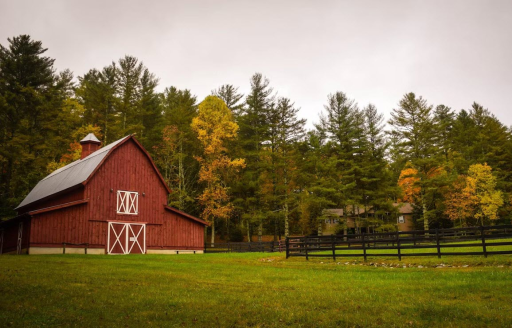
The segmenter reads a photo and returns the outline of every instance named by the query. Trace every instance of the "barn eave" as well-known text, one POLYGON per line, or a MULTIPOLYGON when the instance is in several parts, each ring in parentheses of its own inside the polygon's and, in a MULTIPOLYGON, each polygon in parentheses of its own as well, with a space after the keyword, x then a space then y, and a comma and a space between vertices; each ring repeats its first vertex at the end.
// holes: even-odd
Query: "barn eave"
POLYGON ((176 214, 178 214, 188 219, 204 225, 206 226, 210 226, 210 223, 186 213, 179 210, 175 208, 165 205, 164 204, 164 208, 167 210, 176 214))

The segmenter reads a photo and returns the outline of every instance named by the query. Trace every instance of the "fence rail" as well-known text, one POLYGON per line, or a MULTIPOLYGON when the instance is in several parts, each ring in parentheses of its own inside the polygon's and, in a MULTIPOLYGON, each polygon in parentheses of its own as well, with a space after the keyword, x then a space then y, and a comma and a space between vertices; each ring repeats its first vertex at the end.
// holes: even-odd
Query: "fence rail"
POLYGON ((388 257, 396 257, 400 260, 407 256, 438 256, 436 257, 455 255, 481 255, 486 256, 496 254, 512 254, 512 240, 506 240, 512 238, 512 225, 502 225, 500 226, 487 226, 464 228, 422 230, 403 232, 374 233, 368 234, 364 233, 345 236, 336 235, 328 236, 312 236, 290 237, 286 239, 286 259, 291 256, 316 257, 331 257, 335 260, 339 257, 363 257, 365 261, 369 257, 383 256, 388 257), (453 251, 461 248, 471 248, 471 251, 453 251), (492 246, 492 250, 487 249, 492 246), (412 252, 409 250, 418 250, 412 252))
POLYGON ((273 241, 271 242, 238 242, 216 243, 213 244, 209 243, 205 243, 204 253, 218 253, 251 252, 280 252, 285 251, 285 241, 273 241))

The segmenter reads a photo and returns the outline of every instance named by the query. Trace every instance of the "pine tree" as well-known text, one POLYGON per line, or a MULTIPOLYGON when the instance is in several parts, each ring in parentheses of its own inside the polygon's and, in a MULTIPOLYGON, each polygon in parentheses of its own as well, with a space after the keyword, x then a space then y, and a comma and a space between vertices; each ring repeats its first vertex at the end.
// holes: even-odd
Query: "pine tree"
POLYGON ((435 218, 433 207, 433 195, 437 193, 432 173, 436 171, 440 164, 438 157, 439 153, 436 144, 436 134, 434 122, 432 114, 432 106, 428 105, 426 100, 421 97, 416 97, 415 93, 408 93, 400 100, 398 108, 393 109, 389 123, 394 129, 390 132, 396 139, 401 141, 396 145, 399 152, 403 154, 404 158, 412 163, 412 165, 418 172, 418 178, 420 179, 421 193, 420 204, 422 208, 422 218, 425 230, 430 229, 430 221, 435 218))
POLYGON ((118 104, 119 100, 117 96, 119 86, 118 81, 116 63, 110 65, 105 67, 100 71, 92 69, 83 76, 78 78, 80 84, 75 91, 76 95, 84 109, 83 119, 85 124, 99 125, 102 129, 103 139, 103 144, 107 144, 121 137, 122 133, 119 128, 115 123, 117 115, 118 104))
POLYGON ((13 209, 29 191, 45 174, 48 163, 55 158, 55 152, 64 147, 57 128, 62 125, 62 107, 70 88, 70 72, 59 75, 55 72, 53 59, 44 55, 47 49, 43 47, 41 42, 32 40, 27 34, 8 39, 8 47, 0 45, 0 145, 0 212, 0 218, 10 217, 14 215, 13 209))
POLYGON ((452 132, 455 119, 455 113, 451 109, 451 108, 444 105, 438 105, 435 109, 433 114, 433 118, 434 124, 436 131, 435 141, 436 147, 444 156, 445 160, 447 160, 452 149, 452 132))
POLYGON ((197 178, 199 167, 197 162, 193 157, 199 154, 199 147, 197 138, 191 127, 192 119, 197 116, 197 98, 188 90, 180 90, 175 87, 171 87, 165 89, 160 98, 163 114, 161 121, 157 127, 157 131, 161 131, 161 138, 163 142, 154 147, 155 158, 158 159, 159 167, 165 171, 170 183, 170 187, 175 191, 170 196, 170 204, 191 213, 199 213, 199 210, 195 203, 195 199, 198 194, 198 185, 197 178), (174 148, 171 155, 168 153, 171 148, 174 148))
POLYGON ((386 154, 389 144, 386 138, 384 130, 384 117, 382 113, 378 113, 377 108, 371 104, 363 109, 365 138, 367 146, 360 162, 362 172, 362 176, 360 189, 362 193, 362 204, 364 209, 367 225, 371 224, 374 228, 381 223, 377 218, 379 213, 388 213, 393 212, 392 200, 397 191, 393 184, 392 176, 386 158, 386 154), (368 214, 373 212, 373 218, 368 214))
POLYGON ((158 124, 162 117, 161 113, 162 111, 159 95, 156 91, 158 80, 146 67, 143 72, 140 81, 140 95, 137 106, 139 110, 140 131, 137 132, 138 138, 146 149, 151 149, 158 141, 158 124))
POLYGON ((249 237, 252 223, 257 223, 259 241, 263 232, 263 224, 265 208, 261 198, 262 196, 262 175, 265 170, 266 162, 262 160, 264 156, 264 147, 269 141, 269 123, 268 118, 270 109, 274 106, 275 98, 269 80, 263 77, 261 73, 255 73, 251 79, 251 90, 246 98, 245 105, 237 121, 240 127, 239 138, 239 152, 238 156, 245 158, 247 166, 240 181, 233 186, 237 198, 235 201, 238 211, 245 214, 244 219, 246 226, 249 237))
POLYGON ((236 120, 243 108, 243 104, 242 100, 244 95, 238 92, 238 87, 233 87, 235 86, 229 84, 225 84, 218 88, 219 89, 212 90, 212 95, 216 96, 225 102, 228 107, 232 112, 236 120))
MULTIPOLYGON (((270 209, 271 213, 282 211, 282 215, 284 223, 284 236, 289 237, 289 208, 292 191, 290 187, 293 182, 293 170, 296 170, 296 165, 293 159, 293 153, 297 142, 301 140, 305 133, 304 126, 307 120, 298 118, 298 113, 299 109, 294 107, 294 104, 287 98, 279 98, 276 105, 271 107, 268 115, 269 121, 269 142, 266 148, 269 153, 269 173, 271 180, 271 204, 270 209)), ((274 215, 274 240, 276 240, 279 229, 277 220, 279 215, 274 215)))
MULTIPOLYGON (((347 225, 349 206, 352 211, 361 200, 361 194, 357 188, 360 183, 361 173, 359 164, 361 155, 364 150, 364 119, 362 114, 354 100, 349 99, 343 92, 337 92, 328 96, 328 104, 324 106, 327 114, 320 117, 320 124, 316 126, 320 133, 325 135, 329 140, 328 146, 330 161, 336 164, 331 176, 334 180, 334 187, 337 191, 337 199, 333 200, 338 206, 344 209, 344 220, 347 225)), ((345 235, 348 233, 345 228, 345 235)))

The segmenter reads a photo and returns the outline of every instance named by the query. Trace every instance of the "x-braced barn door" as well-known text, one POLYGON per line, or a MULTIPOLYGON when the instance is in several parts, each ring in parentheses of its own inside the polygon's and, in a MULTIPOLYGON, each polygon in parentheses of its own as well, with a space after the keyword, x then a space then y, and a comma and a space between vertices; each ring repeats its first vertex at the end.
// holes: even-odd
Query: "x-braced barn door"
POLYGON ((145 224, 137 223, 130 223, 108 222, 107 251, 108 254, 129 254, 133 253, 138 254, 146 254, 146 229, 145 224))
POLYGON ((145 254, 145 243, 146 245, 145 236, 145 224, 128 224, 128 232, 127 230, 128 238, 128 253, 145 254))

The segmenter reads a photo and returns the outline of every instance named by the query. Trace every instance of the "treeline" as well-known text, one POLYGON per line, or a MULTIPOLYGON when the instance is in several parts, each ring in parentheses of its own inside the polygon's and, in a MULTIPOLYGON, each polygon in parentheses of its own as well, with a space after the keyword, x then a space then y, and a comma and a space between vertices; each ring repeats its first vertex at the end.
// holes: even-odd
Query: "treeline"
MULTIPOLYGON (((496 222, 509 223, 511 216, 512 131, 481 105, 474 103, 469 109, 456 111, 444 105, 434 106, 413 93, 406 93, 393 110, 387 128, 382 114, 371 104, 360 106, 340 90, 328 95, 323 113, 314 128, 308 131, 293 100, 280 96, 262 74, 256 73, 250 79, 250 93, 241 95, 236 85, 221 85, 205 100, 197 99, 191 91, 170 86, 162 92, 157 92, 158 78, 136 58, 128 56, 75 78, 70 71, 57 72, 42 43, 24 35, 8 39, 8 45, 0 45, 0 216, 4 219, 15 216, 14 209, 41 178, 53 170, 80 157, 78 140, 92 131, 106 144, 133 133, 150 153, 173 192, 168 200, 171 205, 215 223, 215 230, 224 239, 236 240, 253 236, 321 233, 322 224, 328 216, 323 209, 343 208, 346 217, 363 209, 366 217, 357 226, 369 226, 376 230, 396 230, 396 202, 412 202, 415 209, 414 219, 418 228, 448 227, 496 222)), ((337 229, 347 233, 347 224, 342 221, 337 229)))

